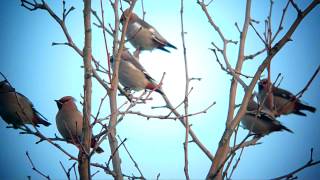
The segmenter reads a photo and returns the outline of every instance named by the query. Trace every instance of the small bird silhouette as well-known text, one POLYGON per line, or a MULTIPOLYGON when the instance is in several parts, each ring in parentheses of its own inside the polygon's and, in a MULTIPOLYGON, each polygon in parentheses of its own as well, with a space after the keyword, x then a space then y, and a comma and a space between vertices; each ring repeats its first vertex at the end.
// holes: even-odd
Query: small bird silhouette
POLYGON ((31 101, 26 97, 20 93, 15 91, 15 89, 9 84, 7 80, 5 80, 0 82, 0 115, 5 122, 9 124, 12 124, 15 129, 19 127, 24 124, 32 124, 35 126, 39 127, 39 123, 45 126, 49 126, 51 123, 47 122, 45 117, 40 114, 34 107, 31 101))

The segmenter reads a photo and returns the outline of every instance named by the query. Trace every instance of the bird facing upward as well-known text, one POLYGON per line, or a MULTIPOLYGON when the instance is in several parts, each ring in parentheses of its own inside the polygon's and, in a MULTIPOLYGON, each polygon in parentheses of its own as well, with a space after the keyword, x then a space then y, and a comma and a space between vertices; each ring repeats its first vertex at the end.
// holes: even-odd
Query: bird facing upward
MULTIPOLYGON (((80 143, 82 133, 83 121, 83 117, 80 111, 79 112, 76 105, 74 102, 74 98, 70 96, 65 96, 58 100, 55 100, 58 108, 60 110, 57 112, 56 119, 56 123, 58 130, 64 139, 65 139, 70 143, 77 145, 80 143)), ((91 147, 94 148, 96 144, 96 140, 92 137, 91 143, 91 147)), ((103 149, 99 147, 96 150, 97 153, 102 153, 103 149)))
POLYGON ((20 93, 15 91, 15 90, 6 80, 0 82, 0 115, 4 121, 8 123, 8 124, 12 124, 15 129, 19 127, 23 124, 32 124, 38 127, 40 123, 41 124, 45 126, 48 126, 52 124, 48 122, 47 122, 43 116, 35 109, 31 101, 26 97, 20 93))
POLYGON ((171 52, 165 48, 167 47, 177 49, 175 46, 170 43, 162 36, 160 34, 155 28, 143 20, 139 18, 133 11, 129 17, 129 9, 126 9, 123 13, 120 19, 120 22, 124 25, 125 22, 127 18, 129 18, 127 30, 126 32, 126 36, 128 40, 138 51, 143 50, 152 50, 156 48, 167 52, 171 52))

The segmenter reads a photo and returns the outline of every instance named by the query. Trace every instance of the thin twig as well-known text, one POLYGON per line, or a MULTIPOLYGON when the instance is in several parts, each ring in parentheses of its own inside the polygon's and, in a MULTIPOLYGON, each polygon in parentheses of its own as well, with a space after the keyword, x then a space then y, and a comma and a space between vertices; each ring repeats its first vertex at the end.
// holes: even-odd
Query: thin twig
POLYGON ((92 174, 91 177, 92 178, 93 177, 101 171, 98 170, 92 174))
POLYGON ((268 49, 264 48, 260 50, 253 54, 245 56, 244 60, 245 59, 246 60, 253 59, 257 56, 263 53, 268 49))
POLYGON ((290 1, 288 0, 288 1, 284 9, 283 8, 281 19, 279 24, 278 29, 273 37, 271 41, 272 44, 276 38, 281 31, 283 30, 283 26, 281 25, 283 25, 283 21, 289 5, 290 1))
POLYGON ((185 116, 184 120, 185 124, 185 133, 184 152, 184 171, 186 179, 187 180, 191 179, 190 178, 189 176, 188 159, 188 147, 190 126, 189 125, 189 117, 186 115, 190 114, 188 113, 189 101, 188 99, 189 83, 188 64, 186 52, 186 46, 185 39, 184 34, 185 36, 184 23, 183 14, 184 10, 183 8, 184 2, 185 1, 181 0, 180 18, 181 24, 181 36, 183 48, 184 65, 185 69, 185 80, 186 78, 185 89, 184 108, 184 112, 186 116, 185 116))
POLYGON ((106 39, 106 35, 104 29, 105 25, 104 18, 104 12, 102 0, 100 0, 101 15, 102 17, 102 28, 103 26, 102 30, 104 41, 107 58, 108 70, 109 83, 110 81, 111 83, 111 69, 110 54, 108 48, 107 40, 106 39))
POLYGON ((155 119, 163 119, 165 120, 170 119, 175 120, 179 118, 182 118, 189 117, 201 114, 207 113, 208 110, 216 104, 216 102, 214 102, 211 104, 203 110, 193 113, 191 113, 187 115, 182 115, 179 117, 176 116, 172 117, 171 117, 167 115, 157 115, 145 114, 141 112, 134 111, 120 112, 118 113, 121 114, 133 114, 138 115, 144 117, 148 119, 154 118, 155 119))
POLYGON ((318 73, 319 73, 320 69, 320 65, 319 64, 316 70, 305 86, 301 91, 296 94, 297 99, 298 98, 301 98, 304 93, 308 88, 311 84, 312 82, 315 78, 318 73))
MULTIPOLYGON (((145 179, 142 173, 142 172, 139 167, 137 163, 133 158, 131 154, 128 150, 124 142, 123 145, 130 158, 134 164, 134 165, 140 174, 141 179, 145 179)), ((122 142, 122 140, 119 135, 117 135, 120 141, 122 142)))
MULTIPOLYGON (((73 164, 70 168, 69 167, 67 171, 60 160, 59 162, 60 164, 63 169, 63 170, 66 175, 68 180, 70 180, 71 177, 70 176, 71 171, 75 166, 77 164, 75 161, 73 164)), ((77 180, 77 177, 76 178, 77 180)))
POLYGON ((314 166, 318 164, 320 164, 320 160, 316 161, 313 160, 313 148, 311 148, 310 153, 310 157, 309 161, 307 161, 304 165, 297 169, 285 175, 274 178, 269 179, 272 180, 290 179, 296 179, 294 175, 307 168, 314 166))
POLYGON ((144 8, 144 1, 142 0, 141 1, 142 14, 142 18, 144 21, 146 13, 146 12, 144 8))
POLYGON ((43 177, 49 180, 51 179, 49 175, 46 175, 36 168, 36 167, 31 159, 31 157, 29 155, 28 151, 26 151, 26 155, 32 167, 32 171, 33 170, 43 177))
POLYGON ((112 154, 109 158, 108 163, 107 161, 107 165, 108 167, 113 157, 118 151, 118 150, 124 143, 127 139, 126 137, 122 142, 121 140, 121 142, 117 147, 113 153, 112 151, 112 154))
POLYGON ((231 179, 232 176, 240 161, 241 157, 243 153, 244 147, 242 147, 239 155, 234 166, 233 167, 229 176, 227 179, 231 179))

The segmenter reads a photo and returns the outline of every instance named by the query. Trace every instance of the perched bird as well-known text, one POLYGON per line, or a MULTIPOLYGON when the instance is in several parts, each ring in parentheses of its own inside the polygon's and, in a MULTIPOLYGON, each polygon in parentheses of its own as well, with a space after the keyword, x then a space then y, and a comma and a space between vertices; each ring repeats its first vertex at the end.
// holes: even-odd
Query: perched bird
POLYGON ((170 43, 162 36, 159 33, 155 28, 143 20, 139 18, 133 11, 129 17, 129 9, 126 9, 123 13, 120 19, 120 22, 124 25, 125 22, 127 18, 129 18, 127 30, 126 32, 126 36, 128 40, 138 51, 143 50, 152 50, 156 48, 160 49, 167 52, 171 52, 165 48, 168 47, 176 49, 177 49, 175 46, 170 43))
MULTIPOLYGON (((150 76, 139 62, 137 58, 130 53, 126 48, 122 53, 121 56, 119 67, 119 81, 125 88, 126 89, 131 89, 137 91, 144 89, 154 90, 155 91, 161 94, 163 94, 160 85, 157 84, 154 79, 150 76)), ((115 58, 111 57, 112 68, 114 69, 114 59, 115 58)))
POLYGON ((26 97, 18 92, 16 92, 14 88, 10 86, 10 85, 7 80, 0 82, 0 115, 5 122, 9 124, 12 124, 15 129, 19 127, 24 124, 32 124, 35 126, 39 127, 39 123, 45 126, 48 126, 52 123, 47 122, 45 117, 40 114, 34 107, 31 101, 26 97))
POLYGON ((305 104, 300 101, 297 97, 290 92, 286 90, 273 86, 272 83, 268 83, 268 79, 263 79, 258 83, 259 95, 258 94, 260 103, 261 102, 265 102, 262 104, 267 108, 271 110, 273 108, 269 107, 272 105, 268 96, 268 92, 271 85, 271 89, 273 100, 273 105, 274 105, 273 109, 275 113, 275 117, 276 116, 291 114, 291 113, 303 116, 307 115, 303 112, 300 111, 305 110, 312 112, 316 112, 316 108, 313 107, 305 104))
POLYGON ((248 104, 246 114, 241 118, 241 122, 244 128, 249 130, 254 133, 258 136, 263 136, 267 135, 272 132, 285 130, 289 132, 293 133, 292 131, 283 125, 277 120, 274 117, 271 113, 271 112, 265 109, 260 110, 258 104, 252 99, 251 98, 248 104))
MULTIPOLYGON (((55 100, 59 110, 56 116, 56 123, 58 130, 64 139, 73 144, 78 145, 80 142, 82 132, 83 122, 83 117, 80 111, 79 112, 76 105, 74 102, 74 98, 70 96, 65 96, 58 100, 55 100)), ((94 148, 96 144, 96 139, 93 138, 91 141, 91 147, 94 148)), ((103 149, 99 147, 96 150, 97 153, 102 153, 103 149)))

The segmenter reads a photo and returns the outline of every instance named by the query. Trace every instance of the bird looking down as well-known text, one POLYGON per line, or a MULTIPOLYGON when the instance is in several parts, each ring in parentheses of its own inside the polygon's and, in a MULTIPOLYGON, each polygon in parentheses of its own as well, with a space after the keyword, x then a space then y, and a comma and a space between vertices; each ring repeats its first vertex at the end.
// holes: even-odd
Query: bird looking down
POLYGON ((297 97, 290 92, 286 90, 273 86, 271 82, 270 84, 267 79, 263 79, 258 83, 259 95, 258 93, 259 101, 264 102, 263 106, 271 110, 272 109, 271 105, 270 100, 268 97, 268 89, 271 88, 271 94, 273 98, 273 107, 275 112, 275 116, 286 115, 291 113, 303 116, 307 116, 306 115, 302 110, 306 110, 311 112, 315 112, 316 108, 305 104, 300 101, 297 97))

